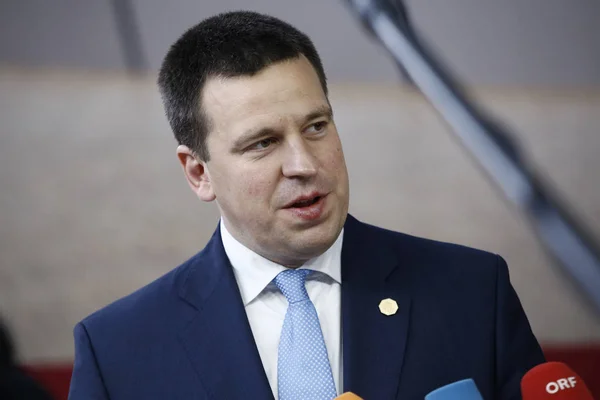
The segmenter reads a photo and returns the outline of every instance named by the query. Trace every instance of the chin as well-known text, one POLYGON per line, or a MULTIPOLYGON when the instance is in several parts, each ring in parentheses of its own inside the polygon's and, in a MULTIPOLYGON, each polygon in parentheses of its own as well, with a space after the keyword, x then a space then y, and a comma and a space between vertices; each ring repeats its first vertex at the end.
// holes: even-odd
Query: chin
POLYGON ((326 252, 333 242, 329 243, 296 243, 295 247, 288 250, 295 254, 294 260, 290 260, 290 264, 301 265, 311 259, 318 257, 326 252))
POLYGON ((338 237, 341 228, 330 226, 322 226, 320 230, 314 231, 310 230, 300 235, 295 242, 295 247, 297 247, 298 251, 305 254, 310 258, 318 256, 326 251, 331 247, 338 237))

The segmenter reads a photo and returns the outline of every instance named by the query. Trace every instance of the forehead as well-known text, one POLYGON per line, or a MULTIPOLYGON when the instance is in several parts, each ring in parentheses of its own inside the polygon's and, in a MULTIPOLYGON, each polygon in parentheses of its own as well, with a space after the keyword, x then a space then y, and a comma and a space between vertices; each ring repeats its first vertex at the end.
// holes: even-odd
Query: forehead
POLYGON ((322 89, 318 75, 308 60, 303 57, 278 63, 265 68, 255 75, 229 78, 213 78, 208 80, 204 88, 202 98, 202 105, 205 112, 210 119, 214 130, 223 131, 238 130, 235 128, 248 128, 248 124, 254 124, 282 118, 300 117, 311 112, 316 108, 328 105, 327 99, 322 89))

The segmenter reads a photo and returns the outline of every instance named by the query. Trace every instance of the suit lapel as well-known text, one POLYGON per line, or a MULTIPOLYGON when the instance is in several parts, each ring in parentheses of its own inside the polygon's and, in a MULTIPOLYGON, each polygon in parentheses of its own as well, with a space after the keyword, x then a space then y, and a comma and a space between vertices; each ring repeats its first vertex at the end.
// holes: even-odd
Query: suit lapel
POLYGON ((186 278, 180 287, 179 295, 196 310, 189 322, 180 334, 180 339, 200 379, 210 398, 219 399, 255 398, 268 399, 273 397, 252 333, 232 269, 223 247, 219 229, 217 229, 211 240, 203 251, 191 261, 186 278))
POLYGON ((391 399, 396 397, 404 357, 409 321, 411 297, 408 290, 409 277, 404 274, 391 243, 383 242, 390 237, 384 234, 376 235, 378 228, 369 228, 349 215, 345 227, 342 254, 342 310, 344 381, 344 390, 353 392, 366 399, 391 399), (379 305, 382 299, 392 298, 398 305, 398 310, 394 315, 386 316, 380 312, 379 305))

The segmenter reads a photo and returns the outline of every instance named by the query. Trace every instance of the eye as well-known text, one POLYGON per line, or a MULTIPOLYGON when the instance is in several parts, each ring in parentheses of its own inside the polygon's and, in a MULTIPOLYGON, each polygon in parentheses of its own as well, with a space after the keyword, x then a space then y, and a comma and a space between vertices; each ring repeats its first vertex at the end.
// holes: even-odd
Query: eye
POLYGON ((271 145, 276 142, 276 138, 266 138, 256 143, 249 148, 252 150, 263 150, 267 148, 271 145))
POLYGON ((328 122, 326 121, 319 121, 309 126, 307 130, 308 133, 318 134, 323 132, 327 126, 328 122))

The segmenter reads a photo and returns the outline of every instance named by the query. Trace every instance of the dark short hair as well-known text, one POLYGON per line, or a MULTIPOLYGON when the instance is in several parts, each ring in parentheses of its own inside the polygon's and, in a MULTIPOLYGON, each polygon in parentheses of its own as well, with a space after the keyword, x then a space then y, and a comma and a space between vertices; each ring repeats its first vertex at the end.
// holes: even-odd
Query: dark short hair
POLYGON ((209 78, 220 77, 252 76, 268 66, 286 60, 297 58, 303 55, 308 59, 316 71, 325 94, 327 95, 326 76, 319 56, 310 38, 291 25, 274 17, 249 11, 237 11, 220 14, 206 19, 184 33, 171 47, 164 59, 159 74, 158 83, 169 123, 178 142, 190 148, 203 160, 208 161, 210 157, 206 145, 206 139, 210 126, 209 118, 201 108, 201 96, 203 87, 209 78))

